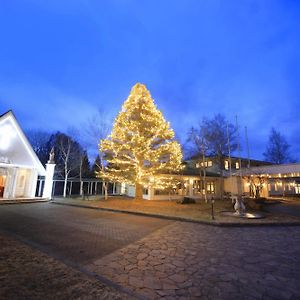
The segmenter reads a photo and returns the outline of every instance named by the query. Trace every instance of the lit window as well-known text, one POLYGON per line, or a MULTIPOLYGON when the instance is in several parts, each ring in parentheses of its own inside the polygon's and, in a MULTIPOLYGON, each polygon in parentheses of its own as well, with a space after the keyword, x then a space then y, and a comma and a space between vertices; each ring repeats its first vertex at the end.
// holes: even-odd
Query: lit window
POLYGON ((225 160, 225 169, 228 170, 229 168, 229 161, 227 160, 225 160))
POLYGON ((215 192, 215 183, 213 182, 207 182, 206 187, 207 185, 207 189, 206 189, 208 194, 214 194, 215 192))
POLYGON ((236 162, 236 169, 239 169, 240 167, 239 162, 236 162))
POLYGON ((202 162, 204 161, 201 162, 196 164, 196 166, 198 169, 201 165, 201 167, 205 166, 206 167, 211 167, 212 165, 212 161, 208 161, 202 162))
POLYGON ((298 183, 296 183, 295 186, 295 192, 296 194, 300 194, 300 184, 298 183))

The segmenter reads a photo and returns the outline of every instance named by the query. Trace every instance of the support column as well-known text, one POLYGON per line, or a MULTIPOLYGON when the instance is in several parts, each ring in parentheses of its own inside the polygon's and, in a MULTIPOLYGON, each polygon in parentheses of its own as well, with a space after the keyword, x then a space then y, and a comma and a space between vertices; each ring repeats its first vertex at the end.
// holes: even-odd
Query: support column
POLYGON ((46 171, 45 182, 43 194, 43 198, 50 199, 51 199, 52 195, 53 181, 53 177, 55 168, 55 164, 53 163, 47 163, 46 166, 46 171))
POLYGON ((42 182, 44 182, 40 179, 38 180, 39 184, 38 197, 41 197, 42 191, 42 182))
POLYGON ((17 168, 10 168, 7 170, 7 174, 6 181, 4 189, 4 193, 3 197, 6 198, 13 198, 15 197, 15 193, 17 178, 17 168))
POLYGON ((189 179, 188 184, 188 194, 189 196, 193 196, 193 179, 189 179))
POLYGON ((38 174, 37 170, 33 169, 31 170, 27 170, 27 175, 25 189, 24 193, 25 197, 35 198, 37 184, 38 174))

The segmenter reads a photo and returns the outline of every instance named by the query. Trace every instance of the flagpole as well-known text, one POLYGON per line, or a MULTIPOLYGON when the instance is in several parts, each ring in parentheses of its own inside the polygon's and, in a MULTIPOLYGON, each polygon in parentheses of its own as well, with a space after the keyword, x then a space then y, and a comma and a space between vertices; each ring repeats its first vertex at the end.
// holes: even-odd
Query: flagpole
POLYGON ((249 146, 248 133, 247 126, 245 126, 245 136, 246 140, 247 152, 248 163, 247 167, 250 168, 250 153, 249 146))
POLYGON ((237 115, 235 116, 236 122, 237 137, 238 143, 238 151, 239 167, 240 182, 239 189, 240 195, 238 196, 242 196, 242 191, 241 187, 242 189, 241 183, 242 185, 242 173, 241 156, 240 139, 239 131, 238 120, 237 115))

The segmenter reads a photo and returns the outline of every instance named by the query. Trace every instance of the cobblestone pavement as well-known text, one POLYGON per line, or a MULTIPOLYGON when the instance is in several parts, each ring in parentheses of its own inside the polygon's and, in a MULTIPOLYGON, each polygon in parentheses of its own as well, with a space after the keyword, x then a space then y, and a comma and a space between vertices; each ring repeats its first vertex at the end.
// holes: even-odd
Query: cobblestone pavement
MULTIPOLYGON (((80 266, 81 270, 93 272, 150 299, 264 299, 300 299, 300 227, 217 227, 191 223, 170 221, 153 218, 64 206, 42 203, 44 204, 6 205, 0 206, 0 229, 35 243, 42 249, 54 254, 63 261, 70 261, 80 266)), ((68 273, 55 272, 55 265, 52 271, 45 270, 49 275, 45 281, 54 281, 49 289, 65 290, 73 291, 70 295, 78 296, 84 299, 92 287, 83 280, 81 285, 68 273), (79 290, 78 295, 73 289, 74 285, 79 290)), ((22 263, 17 263, 22 256, 22 251, 11 255, 16 257, 16 267, 12 262, 7 266, 17 275, 16 286, 20 286, 20 291, 32 280, 27 280, 27 274, 22 268, 22 263)), ((33 263, 32 276, 35 274, 35 267, 43 268, 43 263, 36 261, 34 254, 28 259, 33 263)), ((4 280, 3 266, 0 266, 1 291, 10 280, 4 280)), ((74 298, 57 296, 58 299, 74 298)), ((32 279, 34 291, 36 281, 32 279)), ((19 297, 1 297, 6 299, 19 297)), ((3 244, 0 239, 0 249, 3 244)), ((79 271, 75 277, 80 276, 79 271)), ((4 262, 8 259, 5 255, 4 262)))
POLYGON ((92 271, 98 273, 151 299, 254 299, 300 299, 300 227, 294 227, 226 228, 214 227, 188 223, 176 222, 155 232, 147 237, 98 260, 87 266, 92 271))
POLYGON ((97 211, 97 210, 74 207, 54 205, 49 203, 36 203, 32 204, 0 205, 0 229, 26 239, 39 245, 41 248, 51 252, 63 259, 79 264, 86 264, 104 255, 108 254, 133 242, 166 225, 171 223, 171 221, 117 213, 97 211))
POLYGON ((6 236, 0 235, 0 299, 11 299, 15 300, 20 299, 86 299, 131 299, 132 297, 105 285, 97 280, 67 266, 56 260, 51 258, 44 254, 6 236))

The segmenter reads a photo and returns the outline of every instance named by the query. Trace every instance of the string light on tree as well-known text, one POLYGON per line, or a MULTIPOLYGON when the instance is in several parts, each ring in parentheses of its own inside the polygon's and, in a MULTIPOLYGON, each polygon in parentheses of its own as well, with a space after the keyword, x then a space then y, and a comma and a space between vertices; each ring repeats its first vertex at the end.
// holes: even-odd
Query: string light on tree
POLYGON ((141 199, 143 187, 167 188, 174 185, 174 178, 167 176, 162 177, 161 174, 170 174, 181 170, 182 153, 180 145, 174 138, 174 131, 170 128, 170 124, 165 120, 161 112, 157 108, 150 94, 145 85, 138 83, 131 89, 130 95, 124 103, 121 110, 115 120, 112 132, 108 137, 100 142, 100 150, 106 154, 107 166, 104 171, 99 172, 101 177, 114 182, 123 182, 135 185, 135 192, 136 198, 141 199))

